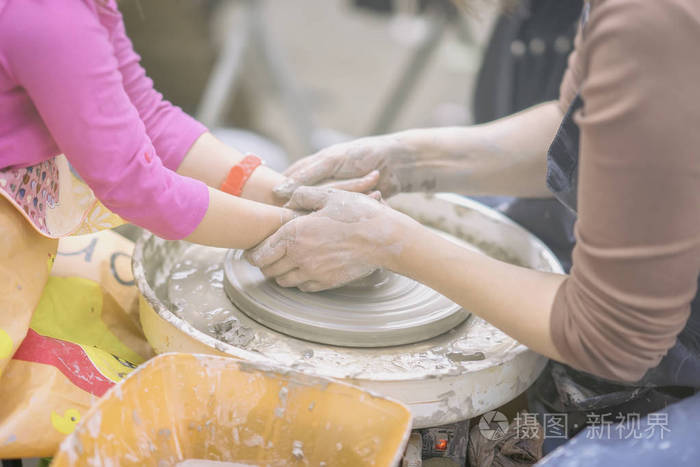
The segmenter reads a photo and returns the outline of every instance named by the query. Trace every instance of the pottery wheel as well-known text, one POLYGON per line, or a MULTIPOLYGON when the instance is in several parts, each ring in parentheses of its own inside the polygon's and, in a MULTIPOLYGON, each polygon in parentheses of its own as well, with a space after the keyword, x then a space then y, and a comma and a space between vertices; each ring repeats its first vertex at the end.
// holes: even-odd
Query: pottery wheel
POLYGON ((226 256, 224 267, 225 276, 224 285, 229 299, 243 312, 257 322, 284 334, 315 342, 339 346, 362 347, 380 347, 406 344, 426 340, 448 331, 463 322, 470 315, 458 305, 430 288, 413 280, 391 272, 379 270, 366 278, 337 289, 314 293, 306 293, 294 288, 279 287, 273 280, 267 280, 258 268, 251 266, 242 256, 242 250, 230 250, 226 256))

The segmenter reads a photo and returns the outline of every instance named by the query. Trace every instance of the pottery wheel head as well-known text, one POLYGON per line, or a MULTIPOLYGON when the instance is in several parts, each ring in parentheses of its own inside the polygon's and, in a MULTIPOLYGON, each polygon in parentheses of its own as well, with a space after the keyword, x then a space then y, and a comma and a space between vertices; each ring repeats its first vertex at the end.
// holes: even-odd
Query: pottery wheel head
POLYGON ((243 258, 242 250, 230 250, 226 256, 224 266, 225 277, 224 284, 229 299, 243 312, 256 321, 279 332, 298 338, 331 345, 357 347, 380 347, 412 343, 428 339, 448 331, 464 321, 470 315, 458 305, 426 286, 403 276, 379 269, 370 276, 340 288, 316 293, 305 293, 295 288, 281 288, 273 280, 266 280, 259 269, 252 266, 243 258))

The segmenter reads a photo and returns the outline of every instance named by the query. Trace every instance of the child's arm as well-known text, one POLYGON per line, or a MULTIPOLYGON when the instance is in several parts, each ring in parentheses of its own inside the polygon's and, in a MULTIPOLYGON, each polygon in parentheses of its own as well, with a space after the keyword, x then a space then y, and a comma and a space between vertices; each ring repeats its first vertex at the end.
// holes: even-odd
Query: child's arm
MULTIPOLYGON (((188 151, 184 159, 177 170, 179 174, 194 178, 205 182, 208 186, 216 188, 220 187, 232 166, 239 162, 243 157, 241 153, 220 141, 208 132, 200 136, 188 151)), ((280 205, 287 201, 272 194, 272 188, 284 180, 284 176, 264 166, 259 166, 251 175, 243 187, 241 197, 262 203, 276 205, 280 205)))
POLYGON ((55 153, 65 153, 73 166, 107 207, 124 218, 167 239, 186 239, 228 248, 246 248, 260 241, 291 217, 289 211, 236 198, 210 189, 202 182, 178 174, 164 166, 147 134, 143 121, 125 91, 108 30, 101 23, 89 2, 11 2, 6 5, 0 17, 0 48, 2 52, 3 66, 16 82, 18 88, 28 93, 37 112, 56 144, 55 153))
MULTIPOLYGON (((152 82, 139 62, 140 58, 133 50, 133 45, 127 36, 122 20, 112 27, 110 33, 119 70, 123 78, 124 89, 138 112, 157 153, 164 166, 181 174, 204 182, 210 187, 219 188, 232 166, 242 160, 243 154, 219 141, 200 123, 166 100, 154 88, 152 82)), ((267 204, 281 205, 285 200, 273 195, 272 188, 284 181, 285 177, 266 167, 262 166, 256 169, 243 187, 241 197, 267 204)), ((360 179, 339 183, 336 187, 344 190, 366 192, 374 187, 377 177, 371 176, 360 179)), ((122 17, 115 8, 112 14, 122 17)), ((265 154, 258 154, 264 158, 265 154)))
MULTIPOLYGON (((239 162, 243 155, 239 152, 215 138, 212 134, 207 132, 200 136, 190 149, 178 169, 177 173, 205 182, 208 186, 216 188, 220 187, 232 166, 239 162)), ((259 166, 253 172, 243 187, 241 197, 262 203, 279 206, 285 203, 286 199, 275 195, 272 189, 286 180, 284 176, 265 166, 259 166)), ((327 185, 340 190, 358 192, 367 192, 373 189, 379 178, 379 172, 374 172, 359 178, 332 182, 327 185)))
POLYGON ((196 228, 186 239, 191 242, 220 247, 248 249, 256 245, 273 233, 280 227, 294 217, 294 212, 284 208, 264 204, 232 196, 218 190, 209 188, 210 200, 209 207, 203 219, 196 228), (236 239, 233 245, 232 239, 236 239), (235 216, 230 215, 235 212, 235 216))

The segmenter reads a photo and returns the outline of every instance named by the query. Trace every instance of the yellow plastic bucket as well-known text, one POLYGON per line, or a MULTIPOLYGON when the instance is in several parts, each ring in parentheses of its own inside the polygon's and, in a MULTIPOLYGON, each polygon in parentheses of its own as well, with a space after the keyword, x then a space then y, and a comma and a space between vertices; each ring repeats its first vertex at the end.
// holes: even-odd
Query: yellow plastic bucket
POLYGON ((170 353, 155 357, 136 370, 93 406, 74 431, 63 443, 52 464, 57 467, 72 466, 155 466, 196 465, 193 460, 230 462, 234 465, 290 466, 383 466, 398 465, 411 429, 411 412, 402 404, 350 385, 281 368, 238 361, 227 357, 170 353))

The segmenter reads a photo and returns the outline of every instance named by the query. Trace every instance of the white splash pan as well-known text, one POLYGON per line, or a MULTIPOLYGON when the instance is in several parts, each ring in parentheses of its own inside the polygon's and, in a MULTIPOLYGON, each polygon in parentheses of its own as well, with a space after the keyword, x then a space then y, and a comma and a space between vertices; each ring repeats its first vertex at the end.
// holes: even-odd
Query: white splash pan
MULTIPOLYGON (((244 345, 234 346, 219 340, 195 328, 170 311, 167 299, 167 281, 172 269, 189 245, 185 242, 169 242, 146 233, 137 243, 133 255, 133 275, 141 292, 141 320, 146 337, 157 353, 176 351, 221 354, 249 361, 284 365, 306 373, 339 379, 402 401, 412 410, 415 428, 438 426, 472 418, 494 409, 515 398, 532 384, 547 361, 475 315, 447 333, 419 343, 384 348, 357 348, 337 347, 300 340, 273 331, 251 320, 239 311, 241 325, 254 335, 244 345)), ((453 235, 499 259, 535 269, 560 273, 563 269, 554 254, 536 237, 501 214, 474 201, 452 194, 403 194, 389 199, 389 204, 425 224, 453 235)), ((226 250, 218 250, 223 261, 226 250)))

